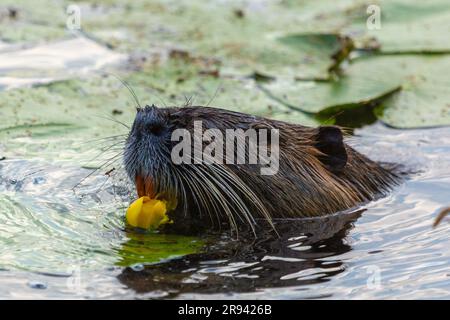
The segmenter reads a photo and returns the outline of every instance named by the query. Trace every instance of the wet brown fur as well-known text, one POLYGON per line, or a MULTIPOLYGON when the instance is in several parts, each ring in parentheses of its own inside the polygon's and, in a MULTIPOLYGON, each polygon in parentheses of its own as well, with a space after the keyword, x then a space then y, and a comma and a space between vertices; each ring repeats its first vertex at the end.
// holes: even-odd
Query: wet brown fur
POLYGON ((277 128, 280 133, 280 167, 278 173, 273 176, 267 176, 256 174, 254 168, 249 169, 250 165, 228 165, 231 170, 255 192, 273 217, 321 216, 351 208, 362 202, 369 201, 385 193, 398 182, 399 177, 394 173, 368 158, 345 144, 345 149, 347 153, 347 162, 342 170, 332 171, 318 158, 325 155, 316 148, 318 128, 314 128, 229 111, 210 108, 199 107, 179 109, 180 117, 186 120, 186 124, 191 123, 191 119, 202 120, 205 128, 218 128, 224 131, 226 128, 263 129, 277 128))
MULTIPOLYGON (((400 182, 400 177, 390 169, 369 159, 343 142, 342 130, 333 126, 314 128, 221 109, 206 107, 158 108, 157 109, 158 114, 166 123, 174 128, 185 128, 193 132, 193 120, 202 120, 204 130, 214 128, 220 129, 224 133, 226 129, 279 129, 279 171, 275 175, 267 176, 259 174, 260 165, 238 164, 222 164, 219 172, 225 172, 227 179, 223 182, 206 179, 210 173, 199 173, 197 168, 186 166, 182 168, 175 168, 172 170, 184 170, 197 179, 196 188, 205 188, 200 191, 188 187, 186 203, 180 203, 174 215, 174 220, 183 219, 184 225, 188 228, 187 211, 201 219, 209 225, 215 225, 214 219, 235 227, 239 225, 239 220, 257 225, 261 219, 270 223, 273 218, 290 218, 322 216, 349 209, 387 194, 393 186, 400 182), (219 211, 230 210, 240 212, 236 200, 228 191, 232 188, 252 214, 250 218, 243 215, 232 221, 229 215, 219 211), (223 202, 215 200, 208 192, 219 193, 223 202), (201 198, 194 193, 202 193, 201 198), (222 208, 229 205, 231 209, 222 208)), ((182 192, 178 189, 176 197, 180 198, 182 192)), ((198 224, 197 220, 191 219, 191 224, 198 224)), ((182 184, 186 185, 190 182, 186 180, 182 184)), ((150 177, 156 181, 160 178, 150 177)), ((167 191, 160 188, 159 192, 167 191)))

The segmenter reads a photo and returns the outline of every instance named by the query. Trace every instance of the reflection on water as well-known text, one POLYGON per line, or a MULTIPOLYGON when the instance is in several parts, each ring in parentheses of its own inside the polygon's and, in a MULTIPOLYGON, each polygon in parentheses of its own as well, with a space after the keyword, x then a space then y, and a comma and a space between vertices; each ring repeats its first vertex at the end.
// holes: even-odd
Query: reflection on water
POLYGON ((450 226, 448 217, 435 230, 431 227, 437 213, 450 204, 450 128, 398 131, 376 124, 355 131, 352 143, 359 149, 380 161, 397 161, 418 172, 386 198, 370 203, 360 210, 319 219, 276 222, 282 236, 279 240, 269 233, 256 240, 252 238, 233 240, 226 234, 199 239, 156 234, 140 234, 126 230, 122 216, 129 197, 128 188, 114 188, 108 184, 99 191, 97 186, 103 184, 105 177, 101 175, 94 177, 82 194, 75 194, 70 188, 89 171, 83 169, 50 163, 19 160, 0 160, 0 297, 101 298, 228 298, 450 298, 449 245, 450 226))
POLYGON ((261 235, 257 240, 250 234, 249 238, 231 241, 225 237, 221 241, 210 244, 206 253, 189 255, 166 264, 160 264, 149 266, 136 272, 133 268, 127 268, 120 274, 119 279, 122 283, 140 293, 162 290, 169 296, 176 296, 182 293, 211 294, 245 292, 252 292, 267 288, 288 287, 329 281, 333 276, 345 271, 345 264, 339 259, 326 259, 343 254, 351 249, 344 239, 353 222, 360 216, 361 211, 347 213, 323 218, 283 221, 277 221, 276 226, 282 237, 278 238, 271 233, 261 235))

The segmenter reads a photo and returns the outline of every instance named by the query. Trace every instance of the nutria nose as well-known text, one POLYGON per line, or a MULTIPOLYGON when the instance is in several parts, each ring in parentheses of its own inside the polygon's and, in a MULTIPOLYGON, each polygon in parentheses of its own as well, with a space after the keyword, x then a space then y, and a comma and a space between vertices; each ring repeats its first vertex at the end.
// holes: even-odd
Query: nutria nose
POLYGON ((153 122, 149 122, 145 125, 148 132, 154 135, 160 135, 163 131, 164 127, 162 123, 161 122, 157 122, 151 121, 153 122))
POLYGON ((150 106, 146 106, 145 109, 144 127, 147 132, 150 133, 154 135, 159 135, 163 132, 164 128, 164 122, 160 110, 154 105, 150 106))

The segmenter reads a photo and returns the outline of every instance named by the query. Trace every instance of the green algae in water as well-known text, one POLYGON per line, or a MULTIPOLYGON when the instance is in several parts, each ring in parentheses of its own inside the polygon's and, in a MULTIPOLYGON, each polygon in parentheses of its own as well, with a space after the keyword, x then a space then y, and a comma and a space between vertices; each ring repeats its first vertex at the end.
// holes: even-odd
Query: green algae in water
MULTIPOLYGON (((76 267, 86 270, 99 270, 115 265, 123 267, 138 264, 150 264, 201 251, 205 242, 200 238, 152 233, 136 233, 124 231, 123 215, 124 211, 112 207, 120 205, 112 200, 110 206, 92 203, 88 206, 79 204, 76 198, 66 190, 53 192, 55 197, 42 195, 33 198, 13 192, 0 193, 0 245, 3 249, 0 253, 0 269, 21 270, 49 273, 65 273, 76 267)), ((41 181, 30 175, 27 181, 12 181, 13 187, 31 191, 36 184, 45 189, 50 183, 43 177, 41 181)))
POLYGON ((129 266, 137 264, 147 264, 159 262, 166 259, 169 259, 200 252, 204 245, 204 241, 198 238, 185 236, 165 234, 153 233, 142 234, 138 233, 128 233, 129 240, 123 243, 121 247, 117 251, 119 259, 115 264, 119 266, 129 266))

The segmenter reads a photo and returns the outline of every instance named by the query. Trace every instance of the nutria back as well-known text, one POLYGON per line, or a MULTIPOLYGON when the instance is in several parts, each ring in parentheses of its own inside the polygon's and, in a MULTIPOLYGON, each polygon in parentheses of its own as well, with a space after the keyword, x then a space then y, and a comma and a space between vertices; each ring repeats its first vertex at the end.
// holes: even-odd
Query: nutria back
POLYGON ((323 126, 314 128, 211 107, 180 107, 162 108, 147 106, 137 110, 137 114, 126 143, 124 155, 124 163, 130 179, 135 182, 138 194, 164 198, 176 203, 176 207, 170 215, 175 223, 166 228, 178 232, 188 232, 214 228, 230 228, 237 230, 242 227, 248 227, 254 230, 270 227, 274 218, 293 218, 322 216, 349 209, 387 194, 402 179, 393 170, 371 160, 345 143, 342 130, 335 126, 323 126), (231 133, 235 136, 228 140, 231 133))

